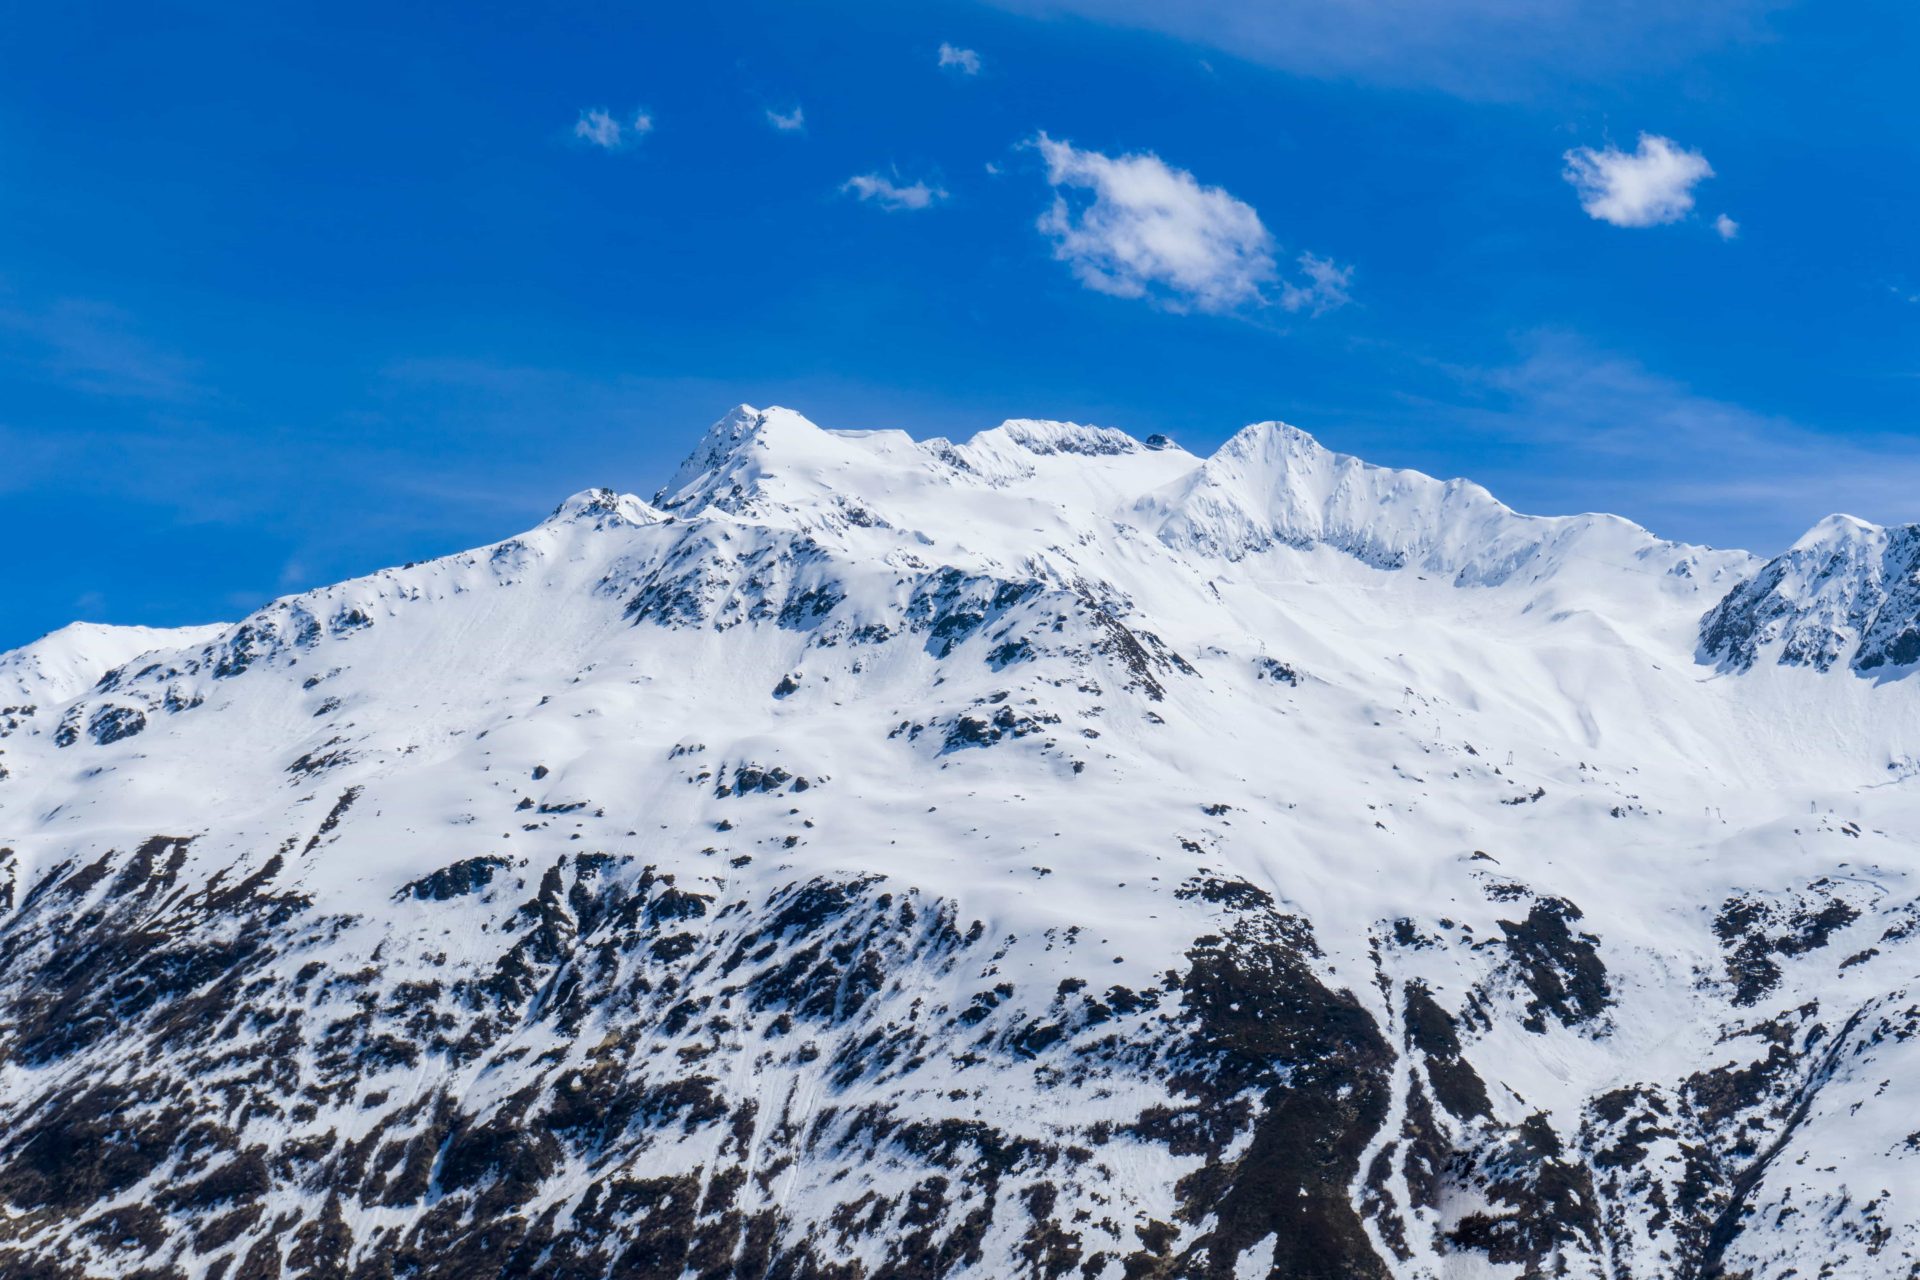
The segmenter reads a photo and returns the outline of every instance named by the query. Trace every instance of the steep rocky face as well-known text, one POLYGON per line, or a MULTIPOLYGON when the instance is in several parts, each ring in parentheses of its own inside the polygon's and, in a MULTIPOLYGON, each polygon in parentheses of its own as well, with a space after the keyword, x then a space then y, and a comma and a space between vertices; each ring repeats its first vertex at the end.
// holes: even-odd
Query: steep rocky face
POLYGON ((1767 563, 1754 577, 1738 586, 1703 618, 1701 636, 1702 658, 1733 670, 1747 670, 1769 653, 1780 666, 1809 666, 1823 672, 1841 662, 1857 673, 1876 673, 1920 664, 1920 525, 1883 528, 1842 516, 1829 517, 1786 553, 1767 563))
POLYGON ((58 636, 0 662, 20 687, 0 716, 0 1275, 47 1278, 496 1277, 1571 1277, 1908 1276, 1920 1261, 1920 1203, 1912 1193, 1920 813, 1913 681, 1700 679, 1697 620, 1755 561, 1660 541, 1620 520, 1518 517, 1480 490, 1337 458, 1290 428, 1253 428, 1212 460, 1074 424, 1014 422, 961 443, 822 431, 791 412, 741 409, 717 426, 654 502, 589 490, 507 542, 281 600, 230 627, 173 634, 58 636))
POLYGON ((443 954, 385 937, 371 919, 318 914, 310 900, 272 888, 284 869, 270 864, 245 882, 179 893, 180 844, 157 839, 108 879, 85 867, 51 877, 8 932, 6 961, 43 974, 7 1011, 13 1065, 55 1075, 9 1140, 0 1188, 12 1209, 0 1257, 32 1274, 99 1274, 160 1253, 180 1272, 396 1275, 945 1274, 959 1269, 1231 1275, 1232 1260, 1280 1231, 1289 1275, 1387 1275, 1346 1192, 1387 1105, 1388 1047, 1354 997, 1318 981, 1310 931, 1251 895, 1220 912, 1227 935, 1208 939, 1145 989, 1064 978, 1048 992, 994 979, 1012 944, 942 901, 892 890, 882 877, 790 883, 756 899, 704 880, 696 888, 608 855, 566 855, 537 877, 459 863, 405 889, 427 934, 452 926, 501 936, 486 960, 454 967, 443 954), (1152 1204, 1126 1193, 1126 1163, 1147 1157, 1192 1170, 1152 1204), (1167 1079, 1161 1102, 1118 1102, 1107 1118, 1071 1118, 1089 1094, 1138 1095, 1145 1079, 1167 1079), (351 972, 306 956, 352 938, 370 962, 351 972), (62 1071, 79 1061, 113 1059, 146 1067, 99 1077, 62 1071), (57 923, 80 909, 84 933, 57 923))

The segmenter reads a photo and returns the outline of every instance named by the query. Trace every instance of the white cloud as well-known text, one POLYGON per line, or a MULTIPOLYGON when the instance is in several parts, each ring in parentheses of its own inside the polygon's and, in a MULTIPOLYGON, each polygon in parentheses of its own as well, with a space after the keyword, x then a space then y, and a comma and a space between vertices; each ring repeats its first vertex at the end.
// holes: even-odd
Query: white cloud
POLYGON ((974 76, 980 73, 982 65, 980 55, 974 50, 959 47, 943 42, 938 50, 938 66, 942 68, 952 68, 965 75, 974 76))
POLYGON ((621 142, 622 127, 607 111, 599 109, 584 110, 573 131, 575 137, 608 149, 616 148, 621 142))
POLYGON ((1723 212, 1715 218, 1714 229, 1723 240, 1731 241, 1739 236, 1740 224, 1723 212))
MULTIPOLYGON (((1220 312, 1269 301, 1265 290, 1278 279, 1273 239, 1252 207, 1220 188, 1201 185, 1189 172, 1171 167, 1151 152, 1112 157, 1040 135, 1032 142, 1044 159, 1056 199, 1037 224, 1054 243, 1054 254, 1087 287, 1121 297, 1146 298, 1170 310, 1220 312)), ((1308 253, 1298 260, 1306 276, 1304 283, 1280 282, 1279 304, 1290 311, 1310 310, 1316 314, 1346 303, 1350 270, 1308 253)))
POLYGON ((596 108, 583 110, 573 130, 573 137, 607 150, 616 150, 653 131, 654 121, 645 109, 637 110, 630 120, 624 123, 605 109, 596 108))
POLYGON ((797 104, 790 113, 780 113, 768 108, 766 115, 768 122, 775 130, 783 132, 795 132, 804 131, 805 125, 803 109, 797 104))
POLYGON ((1304 284, 1283 282, 1280 304, 1288 311, 1308 310, 1312 315, 1319 315, 1351 302, 1349 290, 1353 268, 1337 266, 1332 260, 1309 253, 1302 253, 1297 261, 1306 279, 1304 284))
POLYGON ((922 180, 903 186, 878 172, 853 176, 842 185, 842 191, 855 193, 860 200, 875 202, 888 211, 923 210, 946 198, 948 193, 943 189, 922 180))
POLYGON ((1635 152, 1625 152, 1611 146, 1604 149, 1579 148, 1565 152, 1564 178, 1577 189, 1583 208, 1590 217, 1621 227, 1647 227, 1677 221, 1693 209, 1692 187, 1715 173, 1701 153, 1684 149, 1668 138, 1642 133, 1635 152))
POLYGON ((1038 225, 1054 242, 1054 253, 1089 288, 1123 297, 1152 297, 1175 310, 1226 311, 1261 298, 1263 286, 1276 275, 1272 238, 1254 209, 1220 188, 1203 186, 1188 172, 1171 167, 1151 152, 1111 157, 1041 135, 1033 141, 1047 165, 1047 177, 1057 195, 1038 225), (1091 201, 1070 202, 1063 188, 1092 191, 1091 201))

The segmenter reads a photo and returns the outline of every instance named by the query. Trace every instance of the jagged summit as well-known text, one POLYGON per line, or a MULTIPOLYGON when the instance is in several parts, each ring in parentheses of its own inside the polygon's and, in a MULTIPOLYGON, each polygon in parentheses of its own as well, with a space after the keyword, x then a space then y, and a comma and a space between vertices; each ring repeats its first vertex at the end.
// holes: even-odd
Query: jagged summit
POLYGON ((655 497, 656 507, 679 517, 717 515, 827 533, 881 526, 915 528, 937 542, 956 544, 998 539, 993 512, 1032 532, 1017 508, 1041 500, 1072 521, 1105 522, 1116 501, 1167 479, 1187 456, 1176 449, 1152 450, 1117 430, 1060 422, 1014 419, 957 443, 940 437, 918 442, 901 430, 826 430, 791 410, 742 405, 715 424, 655 497), (1158 461, 1138 462, 1151 453, 1158 461))
POLYGON ((706 504, 721 498, 736 499, 735 490, 776 475, 812 475, 855 468, 913 470, 941 463, 969 473, 995 473, 992 461, 1016 454, 1028 457, 1067 456, 1096 459, 1140 452, 1145 446, 1119 430, 1058 421, 1011 419, 957 444, 941 437, 918 443, 899 430, 827 430, 791 409, 776 407, 763 410, 742 404, 715 423, 662 488, 656 503, 671 510, 706 504))
POLYGON ((1015 418, 957 443, 940 437, 918 442, 899 431, 826 431, 792 410, 742 405, 715 424, 659 493, 657 506, 683 516, 711 512, 826 529, 878 521, 920 529, 938 543, 1004 545, 1003 533, 981 517, 995 507, 1009 529, 1029 527, 1022 506, 1039 499, 1098 536, 1115 524, 1155 537, 1181 553, 1233 560, 1279 548, 1329 547, 1378 569, 1415 568, 1469 586, 1544 579, 1568 561, 1600 562, 1719 583, 1754 566, 1749 556, 1661 541, 1629 521, 1612 516, 1535 517, 1515 513, 1477 484, 1378 466, 1328 449, 1298 427, 1275 421, 1248 426, 1203 460, 1161 437, 1151 446, 1113 428, 1015 418), (987 507, 956 494, 982 488, 1003 491, 1005 499, 987 507))
MULTIPOLYGON (((828 430, 796 411, 778 406, 762 409, 741 403, 713 424, 661 491, 671 497, 724 469, 743 452, 792 463, 831 449, 833 439, 889 456, 902 446, 916 447, 907 433, 896 430, 828 430)), ((1104 457, 1135 452, 1146 446, 1121 430, 1069 422, 1034 419, 1010 419, 995 427, 981 430, 960 445, 942 438, 926 442, 938 456, 956 447, 992 451, 1009 444, 1035 455, 1071 454, 1086 457, 1104 457)))
POLYGON ((826 432, 798 413, 778 406, 763 411, 742 403, 714 423, 656 496, 655 504, 665 509, 700 505, 702 499, 710 499, 723 482, 736 479, 738 473, 775 456, 790 465, 818 452, 826 443, 826 432))
MULTIPOLYGON (((1203 459, 1162 438, 1150 445, 1112 427, 1016 418, 962 440, 914 439, 905 432, 826 430, 792 409, 741 404, 713 424, 650 503, 609 489, 587 489, 561 502, 540 530, 485 551, 490 573, 531 571, 565 529, 638 530, 674 520, 718 519, 825 540, 838 554, 934 556, 976 571, 1033 573, 1059 583, 1108 580, 1113 558, 1148 540, 1167 549, 1169 571, 1206 574, 1252 559, 1280 570, 1286 557, 1333 555, 1358 567, 1471 588, 1514 586, 1557 612, 1574 609, 1633 628, 1668 615, 1644 608, 1656 596, 1694 610, 1691 621, 1656 624, 1692 630, 1700 660, 1741 671, 1775 638, 1781 662, 1827 669, 1847 650, 1856 671, 1908 665, 1920 604, 1907 586, 1906 539, 1852 517, 1830 516, 1776 561, 1664 541, 1629 521, 1608 514, 1547 517, 1518 514, 1476 483, 1385 467, 1328 449, 1301 428, 1276 420, 1249 425, 1203 459)), ((322 614, 363 612, 382 601, 465 589, 480 553, 465 554, 276 602, 247 623, 247 636, 301 629, 322 614)), ((63 663, 21 651, 0 668, 18 685, 28 667, 63 663)))

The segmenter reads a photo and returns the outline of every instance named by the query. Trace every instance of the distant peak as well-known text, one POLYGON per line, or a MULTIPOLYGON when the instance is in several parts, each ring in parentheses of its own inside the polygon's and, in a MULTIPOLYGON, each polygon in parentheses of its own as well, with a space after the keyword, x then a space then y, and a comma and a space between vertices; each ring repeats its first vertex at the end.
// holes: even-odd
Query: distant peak
POLYGON ((1306 431, 1278 420, 1245 426, 1181 483, 1147 500, 1166 513, 1159 536, 1170 545, 1235 559, 1281 546, 1303 549, 1325 545, 1383 570, 1410 567, 1451 578, 1457 585, 1497 585, 1519 576, 1536 581, 1575 554, 1574 544, 1587 543, 1583 556, 1603 555, 1624 563, 1655 548, 1675 557, 1688 550, 1662 543, 1633 523, 1612 516, 1538 517, 1516 514, 1481 486, 1462 479, 1442 480, 1417 471, 1384 467, 1327 448, 1306 431))
POLYGON ((132 657, 146 650, 131 647, 145 644, 149 648, 183 645, 198 637, 218 633, 226 624, 220 623, 166 627, 131 624, 110 624, 83 620, 72 622, 48 632, 29 645, 0 656, 5 658, 29 649, 80 648, 91 646, 117 647, 127 650, 132 657))
POLYGON ((561 502, 549 516, 547 523, 562 523, 591 520, 601 525, 625 523, 637 525, 655 523, 660 517, 635 495, 619 493, 611 488, 596 487, 581 490, 561 502))
POLYGON ((1702 619, 1699 656, 1727 670, 1747 670, 1768 657, 1780 666, 1809 666, 1824 672, 1840 662, 1861 673, 1920 664, 1920 525, 1884 527, 1848 515, 1835 514, 1822 519, 1790 548, 1736 587, 1702 619))
POLYGON ((207 641, 224 630, 220 624, 168 628, 76 622, 50 632, 27 646, 0 655, 0 702, 62 702, 94 684, 105 673, 150 651, 190 647, 207 641))
POLYGON ((1138 452, 1145 447, 1131 436, 1117 429, 1062 421, 1023 419, 1009 419, 997 427, 977 434, 971 443, 992 443, 995 439, 1016 445, 1030 453, 1043 456, 1056 455, 1113 456, 1138 452))
MULTIPOLYGON (((1414 470, 1387 466, 1329 448, 1304 429, 1279 420, 1267 420, 1240 429, 1206 464, 1215 470, 1254 466, 1294 487, 1306 482, 1314 485, 1313 499, 1322 501, 1327 495, 1317 492, 1322 480, 1342 488, 1388 486, 1399 490, 1448 496, 1488 505, 1515 519, 1556 519, 1519 516, 1480 485, 1466 479, 1444 479, 1414 470)), ((1293 491, 1295 497, 1308 496, 1296 487, 1293 491)))

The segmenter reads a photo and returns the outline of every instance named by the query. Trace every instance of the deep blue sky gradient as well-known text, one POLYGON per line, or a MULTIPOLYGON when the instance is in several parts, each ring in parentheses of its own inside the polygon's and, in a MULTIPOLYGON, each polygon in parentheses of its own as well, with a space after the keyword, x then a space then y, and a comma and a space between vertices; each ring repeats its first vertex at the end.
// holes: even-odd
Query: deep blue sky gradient
POLYGON ((1061 417, 1171 435, 1203 452, 1249 421, 1282 417, 1371 460, 1477 479, 1523 511, 1617 510, 1665 535, 1774 552, 1831 509, 1884 521, 1920 519, 1919 9, 1904 3, 1724 5, 1739 19, 1676 38, 1593 17, 1569 0, 1575 55, 1474 36, 1455 49, 1372 49, 1322 73, 1125 25, 972 4, 679 5, 47 5, 14 11, 0 66, 0 650, 75 618, 163 625, 238 616, 273 595, 507 536, 589 483, 650 494, 710 421, 736 402, 789 404, 825 425, 964 435, 1010 416, 1061 417), (1233 315, 1182 314, 1082 288, 1034 225, 1052 197, 1029 139, 1040 131, 1107 154, 1147 150, 1255 207, 1287 257, 1307 249, 1353 267, 1352 305, 1315 318, 1267 307, 1233 315), (1630 145, 1645 130, 1703 152, 1716 169, 1686 222, 1627 230, 1587 218, 1560 171, 1569 146, 1630 145), (850 175, 879 171, 949 191, 932 209, 889 213, 840 190, 850 175), (605 153, 570 136, 582 109, 643 107, 656 127, 634 146, 605 153), (980 52, 974 78, 934 65, 943 40, 980 52), (798 106, 806 130, 778 133, 764 113, 798 106), (1743 230, 1723 243, 1709 225, 1724 210, 1743 230))

